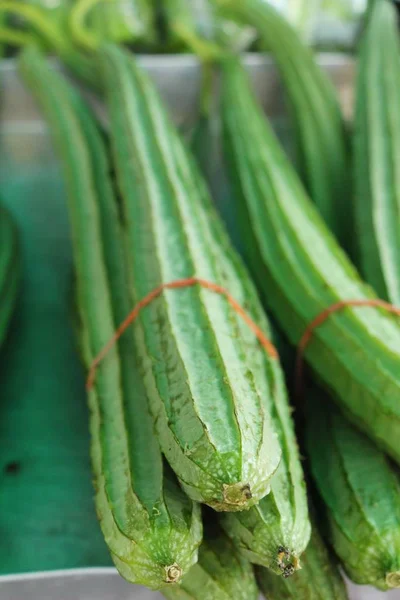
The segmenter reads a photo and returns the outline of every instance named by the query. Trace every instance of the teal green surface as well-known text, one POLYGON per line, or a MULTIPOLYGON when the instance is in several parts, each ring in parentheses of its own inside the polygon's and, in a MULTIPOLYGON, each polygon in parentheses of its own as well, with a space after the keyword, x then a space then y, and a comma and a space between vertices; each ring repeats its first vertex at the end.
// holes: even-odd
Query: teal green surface
POLYGON ((83 373, 77 356, 71 323, 72 305, 72 261, 64 194, 57 165, 47 149, 48 140, 45 130, 38 131, 32 123, 25 133, 22 123, 13 130, 0 131, 0 188, 4 201, 14 216, 20 231, 23 255, 23 284, 15 316, 8 339, 2 351, 0 365, 0 574, 104 565, 111 564, 95 514, 89 457, 88 417, 85 397, 83 373))

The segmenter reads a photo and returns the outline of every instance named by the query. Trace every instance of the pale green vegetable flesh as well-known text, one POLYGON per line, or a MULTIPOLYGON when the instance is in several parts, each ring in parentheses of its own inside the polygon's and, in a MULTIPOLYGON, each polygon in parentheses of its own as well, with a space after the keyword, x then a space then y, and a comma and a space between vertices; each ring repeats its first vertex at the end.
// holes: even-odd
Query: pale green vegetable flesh
MULTIPOLYGON (((197 549, 201 541, 202 530, 199 507, 193 504, 180 489, 172 475, 163 472, 162 459, 148 407, 145 390, 136 364, 133 334, 130 330, 109 354, 96 375, 95 385, 88 394, 91 411, 92 459, 95 478, 97 511, 105 539, 120 573, 129 581, 155 589, 180 578, 197 560, 197 549)), ((113 335, 116 327, 132 306, 126 282, 126 268, 122 246, 123 225, 118 218, 117 204, 110 178, 110 166, 101 134, 91 114, 77 93, 56 73, 51 70, 39 53, 32 50, 24 52, 20 63, 22 74, 34 93, 50 122, 55 143, 61 157, 67 190, 76 272, 77 301, 80 323, 80 338, 85 364, 89 367, 95 357, 113 335)))

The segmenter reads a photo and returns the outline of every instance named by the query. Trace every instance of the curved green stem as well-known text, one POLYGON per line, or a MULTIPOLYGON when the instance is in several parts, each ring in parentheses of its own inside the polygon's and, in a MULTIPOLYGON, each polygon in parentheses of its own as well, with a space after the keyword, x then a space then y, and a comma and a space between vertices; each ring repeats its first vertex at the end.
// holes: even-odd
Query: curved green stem
POLYGON ((78 72, 80 68, 74 55, 74 49, 64 35, 59 25, 49 18, 47 11, 40 7, 31 5, 24 3, 16 3, 10 0, 1 0, 0 5, 0 13, 13 15, 21 18, 30 25, 39 38, 39 44, 37 39, 32 35, 29 39, 29 34, 15 31, 13 36, 8 29, 3 34, 15 45, 26 45, 31 44, 36 46, 39 45, 41 40, 67 63, 72 62, 78 72), (68 60, 72 57, 72 61, 68 60))
POLYGON ((48 16, 46 12, 42 8, 23 3, 16 3, 15 0, 1 0, 0 5, 0 13, 12 14, 20 17, 27 21, 38 34, 58 53, 63 54, 68 51, 70 45, 66 41, 60 29, 48 16))
POLYGON ((102 41, 101 37, 97 35, 86 26, 86 21, 88 14, 92 11, 94 7, 102 2, 111 2, 114 0, 78 0, 71 8, 69 20, 70 30, 75 41, 83 48, 90 51, 95 51, 100 45, 102 41))
POLYGON ((194 53, 200 60, 202 64, 202 84, 200 104, 200 111, 202 116, 206 118, 210 114, 213 95, 213 72, 212 65, 220 60, 226 54, 226 50, 216 43, 202 38, 191 28, 177 21, 172 26, 173 31, 178 38, 184 43, 186 47, 194 53))
POLYGON ((0 44, 7 44, 13 46, 22 47, 35 45, 40 46, 40 44, 35 36, 26 32, 16 30, 9 27, 1 26, 0 29, 0 44))
POLYGON ((176 36, 204 63, 208 63, 217 62, 224 54, 224 50, 217 44, 208 40, 206 40, 197 35, 195 31, 185 25, 185 24, 177 22, 173 23, 172 28, 176 36))
POLYGON ((0 0, 0 14, 9 14, 17 16, 25 20, 32 28, 61 59, 71 70, 76 75, 94 88, 98 87, 97 77, 94 69, 92 60, 80 53, 63 33, 60 27, 57 23, 50 19, 46 11, 40 7, 31 5, 24 3, 16 3, 15 0, 0 0))
POLYGON ((83 48, 92 52, 98 49, 103 40, 101 36, 92 31, 87 27, 86 22, 88 15, 96 6, 102 2, 114 3, 115 4, 117 0, 79 0, 71 7, 69 22, 72 36, 76 42, 83 48))

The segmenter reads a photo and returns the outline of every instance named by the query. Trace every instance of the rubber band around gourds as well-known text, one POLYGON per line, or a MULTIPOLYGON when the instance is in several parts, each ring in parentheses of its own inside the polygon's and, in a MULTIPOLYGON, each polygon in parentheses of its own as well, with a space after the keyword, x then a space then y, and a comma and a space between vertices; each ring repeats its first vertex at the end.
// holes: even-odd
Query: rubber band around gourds
MULTIPOLYGON (((113 336, 94 359, 89 369, 86 385, 88 391, 93 387, 97 369, 108 353, 127 329, 138 317, 141 311, 148 306, 166 290, 181 289, 197 285, 225 297, 230 305, 251 329, 270 358, 277 359, 278 355, 276 348, 260 328, 251 318, 244 309, 231 295, 226 289, 215 283, 203 279, 193 277, 162 284, 150 292, 139 302, 135 306, 118 328, 113 336)), ((295 375, 295 390, 298 398, 302 393, 304 353, 312 338, 314 331, 319 327, 333 314, 349 307, 372 307, 381 308, 392 314, 400 316, 400 309, 389 303, 378 299, 371 299, 359 300, 355 299, 341 301, 333 304, 316 316, 312 322, 308 325, 301 338, 297 348, 295 375)))
POLYGON ((240 316, 253 332, 268 355, 275 360, 279 357, 276 349, 272 343, 257 325, 250 317, 245 310, 231 295, 226 289, 215 283, 195 277, 177 280, 168 283, 162 284, 153 290, 140 301, 135 306, 118 328, 113 336, 96 357, 93 361, 88 374, 86 385, 87 390, 91 389, 95 381, 96 369, 106 356, 110 350, 126 330, 138 317, 142 309, 148 306, 151 302, 162 294, 164 290, 181 289, 198 285, 213 292, 224 296, 235 311, 240 316))

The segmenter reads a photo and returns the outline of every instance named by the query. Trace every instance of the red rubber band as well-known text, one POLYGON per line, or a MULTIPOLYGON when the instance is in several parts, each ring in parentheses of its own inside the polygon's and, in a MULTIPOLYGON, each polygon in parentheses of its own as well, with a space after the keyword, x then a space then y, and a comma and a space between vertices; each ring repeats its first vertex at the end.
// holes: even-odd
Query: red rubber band
POLYGON ((272 343, 249 316, 244 309, 230 294, 225 288, 209 281, 193 277, 162 284, 153 290, 140 301, 137 304, 118 328, 115 333, 109 341, 94 359, 90 367, 85 388, 89 391, 92 387, 95 381, 96 369, 117 341, 126 330, 137 318, 142 309, 146 307, 156 298, 160 296, 165 289, 179 289, 198 285, 213 292, 224 296, 232 307, 241 317, 253 332, 264 349, 271 358, 276 359, 279 357, 276 349, 272 343))
POLYGON ((307 327, 298 345, 297 352, 295 372, 295 376, 296 392, 298 397, 302 394, 303 381, 304 353, 306 348, 310 342, 314 331, 326 321, 332 313, 338 312, 347 307, 376 307, 381 308, 400 317, 400 309, 389 303, 378 299, 371 299, 367 300, 347 300, 338 302, 332 305, 319 314, 307 327))

